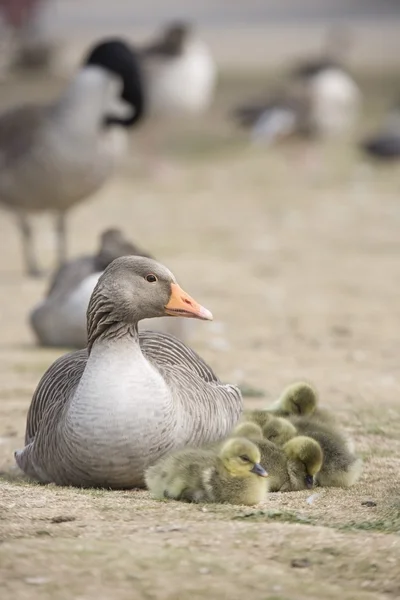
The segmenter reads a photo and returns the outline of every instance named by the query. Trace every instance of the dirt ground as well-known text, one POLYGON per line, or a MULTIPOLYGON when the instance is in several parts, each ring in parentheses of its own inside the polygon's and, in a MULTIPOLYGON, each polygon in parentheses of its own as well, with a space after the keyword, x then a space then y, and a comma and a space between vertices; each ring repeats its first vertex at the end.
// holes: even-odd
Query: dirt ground
MULTIPOLYGON (((334 410, 345 431, 352 435, 365 464, 362 478, 351 490, 331 489, 269 495, 264 504, 255 508, 154 502, 145 491, 121 492, 35 486, 3 477, 0 481, 0 582, 2 599, 151 600, 207 599, 295 600, 312 599, 370 600, 400 598, 400 393, 399 360, 400 210, 399 197, 400 171, 396 168, 373 169, 363 164, 351 143, 318 149, 322 168, 305 164, 296 153, 249 148, 245 137, 236 132, 226 117, 231 104, 261 87, 258 83, 237 75, 223 78, 215 108, 209 118, 167 133, 170 167, 162 177, 149 176, 142 157, 140 139, 133 138, 132 154, 119 176, 95 198, 70 215, 70 255, 94 250, 98 233, 110 225, 119 225, 172 269, 183 287, 214 313, 215 323, 194 325, 190 344, 213 366, 222 379, 260 390, 259 397, 246 398, 246 405, 262 407, 292 381, 303 378, 315 383, 324 404, 334 410)), ((27 321, 30 308, 41 298, 47 282, 23 277, 19 240, 10 216, 1 212, 0 231, 0 470, 7 473, 13 465, 13 451, 22 446, 27 409, 38 378, 61 352, 36 348, 27 321)), ((3 103, 28 97, 44 98, 62 86, 58 81, 15 81, 2 87, 3 103)), ((37 242, 42 262, 51 267, 54 242, 47 218, 37 223, 37 242)), ((382 81, 368 102, 369 122, 386 98, 382 81)))

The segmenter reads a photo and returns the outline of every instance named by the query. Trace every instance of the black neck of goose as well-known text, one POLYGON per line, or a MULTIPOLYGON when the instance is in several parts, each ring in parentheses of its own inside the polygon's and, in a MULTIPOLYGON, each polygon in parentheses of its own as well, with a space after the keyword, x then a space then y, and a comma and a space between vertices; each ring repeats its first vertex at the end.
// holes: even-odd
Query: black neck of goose
POLYGON ((88 353, 90 354, 93 346, 96 341, 115 340, 126 338, 131 338, 133 342, 138 342, 138 324, 130 319, 129 323, 123 320, 123 316, 118 311, 113 303, 105 296, 102 293, 95 290, 89 303, 87 314, 87 319, 88 353))

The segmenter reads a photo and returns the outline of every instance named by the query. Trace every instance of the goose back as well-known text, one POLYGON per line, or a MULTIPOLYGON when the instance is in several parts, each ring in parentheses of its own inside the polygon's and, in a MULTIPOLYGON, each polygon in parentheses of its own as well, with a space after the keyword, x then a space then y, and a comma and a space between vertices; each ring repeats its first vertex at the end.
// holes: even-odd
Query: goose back
MULTIPOLYGON (((149 455, 144 458, 147 466, 157 460, 166 451, 188 445, 197 446, 216 441, 226 436, 232 429, 239 417, 242 409, 242 401, 239 389, 231 385, 223 385, 209 366, 192 350, 177 339, 163 333, 143 331, 139 335, 140 349, 145 357, 163 378, 172 398, 172 412, 169 425, 163 432, 163 444, 149 443, 149 455)), ((26 448, 16 456, 17 462, 22 469, 35 478, 49 480, 32 465, 53 463, 54 457, 65 456, 64 439, 60 436, 70 404, 84 373, 88 358, 87 349, 60 357, 43 376, 34 394, 28 414, 25 440, 26 448), (34 450, 35 459, 29 454, 34 450)), ((132 435, 140 436, 144 446, 155 437, 151 421, 152 408, 137 400, 137 423, 132 424, 132 435)), ((77 484, 73 475, 60 474, 57 484, 77 484)), ((134 479, 135 485, 143 483, 142 473, 134 479)), ((52 468, 44 469, 44 473, 51 472, 52 468)), ((89 485, 90 480, 81 479, 89 485)))

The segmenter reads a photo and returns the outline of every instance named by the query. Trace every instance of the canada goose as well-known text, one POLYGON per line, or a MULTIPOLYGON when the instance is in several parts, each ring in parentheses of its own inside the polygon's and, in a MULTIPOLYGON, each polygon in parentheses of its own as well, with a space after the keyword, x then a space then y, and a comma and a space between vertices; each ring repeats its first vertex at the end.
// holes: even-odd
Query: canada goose
POLYGON ((309 437, 301 436, 294 437, 288 441, 281 447, 264 437, 262 428, 254 422, 241 422, 232 431, 231 436, 242 435, 257 445, 260 451, 261 463, 268 472, 267 492, 280 492, 295 491, 310 488, 314 485, 314 478, 321 468, 323 459, 323 454, 319 443, 309 437))
POLYGON ((165 28, 155 40, 143 48, 141 53, 143 64, 147 107, 151 115, 166 115, 171 116, 196 115, 208 108, 212 100, 215 88, 217 75, 215 64, 207 47, 195 34, 192 26, 183 22, 174 22, 165 28))
POLYGON ((303 86, 310 99, 310 105, 311 125, 318 135, 327 136, 339 135, 347 132, 354 124, 359 112, 361 101, 361 93, 356 82, 345 66, 346 54, 348 54, 350 43, 350 32, 342 27, 329 29, 325 43, 325 47, 319 56, 303 59, 295 63, 290 71, 289 76, 290 81, 303 86))
POLYGON ((56 217, 56 228, 58 243, 58 261, 60 266, 66 258, 66 213, 76 204, 83 201, 98 190, 112 174, 117 163, 127 144, 127 130, 139 122, 144 113, 144 106, 141 73, 135 52, 123 40, 111 39, 97 44, 90 50, 81 67, 60 98, 50 104, 41 106, 27 105, 9 109, 0 116, 0 204, 14 213, 22 235, 24 259, 29 275, 38 275, 39 271, 34 252, 29 213, 54 210, 56 217))
POLYGON ((141 487, 144 482, 144 471, 164 455, 184 446, 199 446, 214 442, 227 436, 239 418, 242 408, 242 399, 238 387, 222 384, 213 372, 197 354, 174 337, 151 331, 138 332, 138 322, 143 319, 169 315, 211 320, 212 315, 179 287, 174 276, 166 267, 149 258, 125 256, 115 260, 105 269, 92 294, 87 313, 88 349, 61 356, 44 374, 34 394, 28 414, 24 448, 16 453, 17 465, 29 476, 41 482, 52 482, 62 485, 120 488, 141 487))
POLYGON ((354 455, 347 439, 331 424, 316 420, 311 417, 291 416, 286 419, 277 417, 269 421, 262 430, 263 436, 279 446, 283 446, 288 440, 300 435, 309 437, 318 442, 323 452, 323 464, 315 478, 317 485, 333 487, 350 487, 359 479, 362 469, 362 461, 354 455))
POLYGON ((265 499, 267 473, 260 463, 260 453, 256 445, 247 439, 238 437, 226 440, 217 452, 209 449, 197 449, 189 448, 177 451, 163 458, 145 472, 146 483, 152 495, 157 499, 167 498, 191 502, 208 502, 250 505, 258 504, 265 499))
MULTIPOLYGON (((71 261, 59 268, 53 277, 47 296, 30 312, 30 324, 39 343, 44 346, 67 347, 79 349, 87 347, 87 339, 86 315, 91 295, 104 269, 116 258, 127 255, 142 256, 152 258, 149 254, 127 240, 119 229, 108 229, 102 233, 97 254, 92 256, 84 256, 71 261)), ((151 329, 169 333, 183 340, 187 337, 187 321, 181 318, 173 319, 160 318, 140 321, 139 330, 151 329)))
POLYGON ((298 136, 298 137, 311 138, 314 134, 314 128, 311 123, 311 99, 303 85, 288 83, 280 90, 275 92, 265 99, 260 101, 245 104, 236 108, 233 112, 233 118, 241 127, 249 129, 251 133, 252 142, 261 142, 265 145, 271 145, 277 142, 298 136))
POLYGON ((250 129, 252 140, 271 145, 283 139, 294 138, 302 140, 318 139, 340 135, 350 130, 358 115, 361 99, 361 94, 355 81, 344 67, 338 56, 338 49, 344 47, 343 35, 342 31, 332 31, 328 40, 329 46, 321 56, 298 62, 291 68, 278 89, 263 101, 248 103, 236 109, 233 114, 236 121, 242 126, 250 129))

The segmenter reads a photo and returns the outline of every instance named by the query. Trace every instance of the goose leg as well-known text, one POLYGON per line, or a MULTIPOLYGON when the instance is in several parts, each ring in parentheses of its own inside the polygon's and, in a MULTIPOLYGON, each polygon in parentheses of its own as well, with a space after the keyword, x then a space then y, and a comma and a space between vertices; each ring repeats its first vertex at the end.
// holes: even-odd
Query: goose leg
POLYGON ((26 273, 33 277, 40 277, 42 273, 38 266, 37 260, 36 259, 33 241, 32 230, 28 217, 25 213, 17 213, 17 221, 22 237, 23 256, 24 258, 26 273))
POLYGON ((56 215, 56 230, 58 253, 58 267, 62 266, 66 260, 67 249, 66 232, 66 216, 65 212, 61 212, 56 215))

